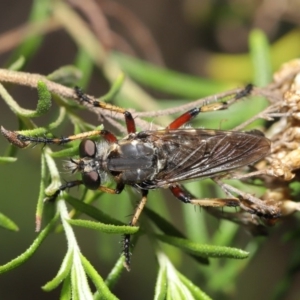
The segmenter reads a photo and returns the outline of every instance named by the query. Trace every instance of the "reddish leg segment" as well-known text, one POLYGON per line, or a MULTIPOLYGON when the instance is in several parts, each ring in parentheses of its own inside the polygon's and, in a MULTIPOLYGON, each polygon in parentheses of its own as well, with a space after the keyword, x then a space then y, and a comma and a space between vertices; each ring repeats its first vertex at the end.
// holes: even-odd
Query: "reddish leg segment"
POLYGON ((210 111, 223 110, 227 108, 229 104, 231 104, 237 100, 246 96, 250 94, 252 90, 253 86, 249 83, 242 91, 238 93, 233 95, 232 99, 227 102, 222 102, 205 105, 197 108, 197 107, 190 110, 180 116, 167 126, 166 129, 177 129, 179 128, 190 121, 195 117, 201 112, 206 112, 210 111))
POLYGON ((125 116, 125 120, 128 134, 132 133, 136 133, 136 129, 135 122, 133 118, 131 113, 129 111, 125 111, 124 116, 125 116))
POLYGON ((95 107, 98 107, 109 110, 114 111, 122 112, 124 114, 125 120, 126 125, 128 134, 137 132, 136 131, 136 128, 134 120, 130 112, 126 111, 125 110, 120 108, 116 110, 111 108, 115 106, 105 103, 101 101, 93 100, 84 93, 79 87, 75 87, 75 92, 78 98, 83 102, 89 103, 90 104, 95 107))

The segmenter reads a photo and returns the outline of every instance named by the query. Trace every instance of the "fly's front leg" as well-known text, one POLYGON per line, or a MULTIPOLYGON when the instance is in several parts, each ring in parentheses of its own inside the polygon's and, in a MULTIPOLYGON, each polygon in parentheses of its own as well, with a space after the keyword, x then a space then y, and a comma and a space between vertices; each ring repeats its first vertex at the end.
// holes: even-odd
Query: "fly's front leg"
POLYGON ((227 109, 229 105, 230 105, 237 100, 246 96, 250 94, 252 90, 253 86, 249 84, 241 91, 233 95, 228 101, 224 102, 214 103, 191 109, 177 118, 165 128, 168 129, 177 129, 179 128, 190 121, 195 117, 201 112, 205 112, 221 110, 227 109))
POLYGON ((97 189, 100 190, 106 193, 113 194, 120 194, 124 189, 125 185, 122 183, 118 183, 115 189, 109 188, 105 186, 101 186, 97 189))
POLYGON ((128 134, 136 132, 136 128, 134 120, 131 113, 130 112, 120 108, 116 110, 116 107, 98 100, 93 100, 84 93, 79 87, 75 87, 75 92, 78 98, 83 102, 89 103, 95 107, 98 107, 109 110, 114 111, 120 112, 124 114, 125 120, 126 125, 128 134))
POLYGON ((56 199, 60 193, 61 192, 67 189, 83 184, 83 181, 81 180, 75 180, 73 181, 67 182, 59 187, 52 195, 47 198, 47 200, 52 202, 56 200, 56 199))
POLYGON ((95 107, 104 109, 109 110, 115 112, 124 113, 125 111, 124 109, 99 100, 93 99, 84 93, 81 88, 77 87, 74 88, 76 95, 80 101, 91 105, 95 107))
MULTIPOLYGON (((129 224, 131 226, 136 226, 137 223, 142 211, 146 204, 147 200, 147 198, 148 190, 141 190, 142 194, 142 198, 138 204, 138 206, 137 206, 133 216, 129 224)), ((131 238, 130 234, 126 234, 124 235, 123 244, 123 254, 125 258, 124 267, 128 270, 126 271, 130 271, 130 254, 131 256, 130 249, 130 238, 131 238)))
POLYGON ((198 205, 204 207, 225 207, 223 206, 235 207, 240 206, 240 200, 236 198, 224 198, 226 199, 218 198, 209 198, 197 199, 185 189, 182 185, 177 184, 169 187, 170 190, 175 197, 181 201, 185 203, 189 203, 194 205, 198 205))
POLYGON ((136 127, 135 122, 133 118, 131 113, 129 111, 125 111, 124 113, 125 119, 125 121, 127 129, 128 134, 132 133, 136 133, 136 127))
POLYGON ((63 145, 76 140, 81 140, 89 138, 96 136, 102 136, 106 141, 111 143, 117 141, 117 139, 113 134, 106 130, 92 130, 94 131, 90 131, 81 133, 75 135, 71 135, 67 137, 55 138, 40 137, 28 136, 24 135, 14 132, 17 140, 23 143, 30 142, 28 143, 42 144, 46 145, 51 144, 63 145))
MULTIPOLYGON (((83 185, 87 186, 86 185, 86 183, 82 180, 75 180, 73 181, 67 182, 59 187, 52 195, 47 198, 47 200, 52 202, 56 200, 56 199, 60 193, 61 192, 76 186, 83 185)), ((120 194, 123 190, 125 186, 123 183, 119 183, 119 185, 118 183, 115 189, 114 189, 103 186, 100 186, 96 189, 106 193, 113 194, 120 194)))

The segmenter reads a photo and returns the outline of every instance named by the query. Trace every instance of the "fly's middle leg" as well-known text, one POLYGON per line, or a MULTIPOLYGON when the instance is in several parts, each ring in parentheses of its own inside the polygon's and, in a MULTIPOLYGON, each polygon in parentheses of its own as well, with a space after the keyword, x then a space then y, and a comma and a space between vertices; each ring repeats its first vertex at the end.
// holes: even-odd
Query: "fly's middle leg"
MULTIPOLYGON (((131 220, 129 224, 131 226, 136 226, 136 225, 141 214, 145 206, 147 201, 147 197, 148 191, 146 190, 141 190, 142 196, 142 198, 138 204, 131 220)), ((131 236, 130 234, 126 234, 124 235, 123 244, 123 254, 125 258, 125 260, 124 265, 127 270, 130 271, 130 244, 131 236)))

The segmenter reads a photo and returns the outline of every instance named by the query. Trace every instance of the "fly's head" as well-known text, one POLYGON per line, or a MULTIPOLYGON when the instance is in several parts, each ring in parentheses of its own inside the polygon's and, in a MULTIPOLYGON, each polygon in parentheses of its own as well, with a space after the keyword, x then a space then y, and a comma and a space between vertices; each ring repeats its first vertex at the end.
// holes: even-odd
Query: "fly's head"
POLYGON ((106 150, 106 146, 101 144, 98 146, 94 141, 87 139, 82 140, 79 146, 79 159, 72 159, 65 164, 65 168, 71 171, 72 173, 79 172, 81 173, 82 177, 83 184, 89 189, 94 190, 98 189, 103 182, 106 178, 105 173, 103 169, 103 162, 106 150))

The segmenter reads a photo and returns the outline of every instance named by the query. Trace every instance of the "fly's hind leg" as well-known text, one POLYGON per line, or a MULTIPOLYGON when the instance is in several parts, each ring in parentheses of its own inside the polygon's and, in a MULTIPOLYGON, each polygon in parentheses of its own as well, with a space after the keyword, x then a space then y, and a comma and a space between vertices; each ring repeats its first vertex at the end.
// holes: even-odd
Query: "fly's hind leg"
MULTIPOLYGON (((251 93, 253 86, 249 83, 244 89, 237 93, 232 93, 232 95, 226 100, 228 101, 219 102, 201 106, 202 107, 196 107, 186 112, 177 118, 166 127, 166 129, 177 129, 179 128, 190 121, 198 115, 199 113, 212 111, 223 110, 228 108, 228 106, 235 102, 239 99, 245 97, 251 93)), ((220 101, 223 99, 222 98, 218 100, 220 101)))
MULTIPOLYGON (((141 190, 142 194, 142 198, 138 204, 133 215, 131 220, 129 224, 131 226, 136 226, 137 223, 142 211, 146 205, 147 199, 148 190, 141 190)), ((131 257, 130 248, 130 244, 131 236, 130 234, 126 234, 124 235, 123 244, 123 254, 125 258, 124 266, 129 272, 130 270, 130 255, 131 257)))
POLYGON ((197 199, 185 189, 182 185, 178 184, 169 187, 170 190, 175 197, 181 201, 185 203, 189 203, 194 205, 198 205, 204 207, 223 207, 227 206, 232 207, 236 207, 240 206, 240 200, 237 198, 209 198, 197 199))
POLYGON ((218 178, 212 179, 218 184, 227 195, 231 196, 232 193, 237 194, 240 200, 240 207, 245 211, 249 213, 265 219, 269 221, 271 225, 273 219, 274 223, 280 216, 281 218, 281 213, 280 204, 275 201, 269 201, 265 200, 265 201, 258 198, 251 194, 242 191, 228 184, 224 183, 218 178))

